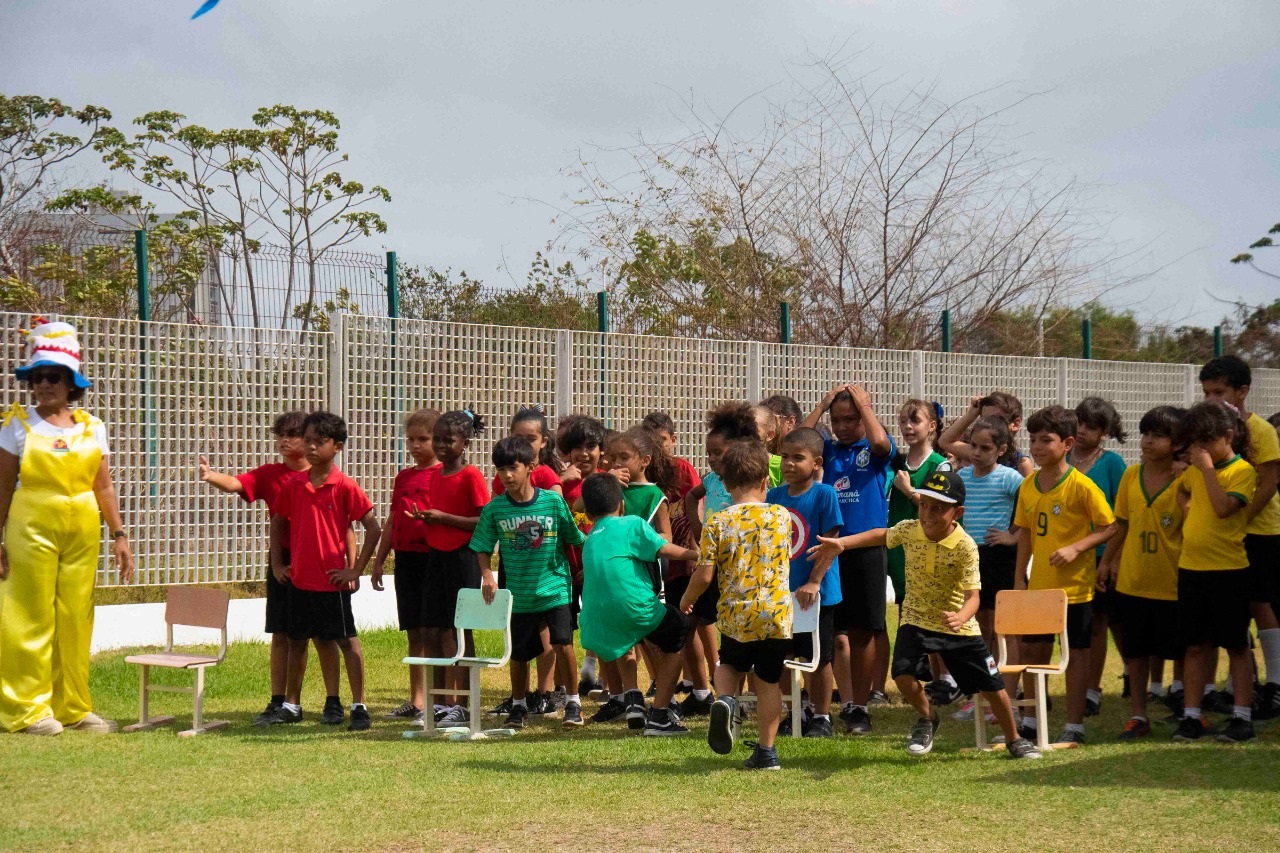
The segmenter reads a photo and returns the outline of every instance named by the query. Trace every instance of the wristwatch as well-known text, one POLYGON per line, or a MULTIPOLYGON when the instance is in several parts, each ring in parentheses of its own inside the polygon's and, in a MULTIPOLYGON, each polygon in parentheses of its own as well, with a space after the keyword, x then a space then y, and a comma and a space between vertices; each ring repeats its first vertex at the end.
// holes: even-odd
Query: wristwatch
POLYGON ((111 539, 115 540, 127 537, 127 533, 123 530, 117 530, 111 533, 111 539))

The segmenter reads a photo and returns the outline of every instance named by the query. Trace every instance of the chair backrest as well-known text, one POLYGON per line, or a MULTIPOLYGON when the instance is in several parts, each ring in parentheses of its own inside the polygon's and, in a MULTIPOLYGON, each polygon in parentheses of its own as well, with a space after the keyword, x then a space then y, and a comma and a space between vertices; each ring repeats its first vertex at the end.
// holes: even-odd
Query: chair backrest
POLYGON ((1066 629, 1067 595, 1063 589, 1047 589, 1043 590, 1002 590, 997 593, 994 621, 994 630, 999 635, 1060 634, 1066 629))
POLYGON ((230 596, 228 591, 194 586, 170 586, 167 590, 167 599, 165 619, 169 626, 180 625, 226 630, 230 596))
POLYGON ((792 631, 793 635, 813 632, 818 630, 820 605, 817 600, 807 609, 802 609, 793 600, 793 614, 792 631))
POLYGON ((500 630, 506 632, 509 626, 512 607, 512 594, 510 590, 504 589, 497 590, 492 604, 486 604, 481 589, 464 588, 458 591, 455 613, 455 626, 461 630, 500 630))

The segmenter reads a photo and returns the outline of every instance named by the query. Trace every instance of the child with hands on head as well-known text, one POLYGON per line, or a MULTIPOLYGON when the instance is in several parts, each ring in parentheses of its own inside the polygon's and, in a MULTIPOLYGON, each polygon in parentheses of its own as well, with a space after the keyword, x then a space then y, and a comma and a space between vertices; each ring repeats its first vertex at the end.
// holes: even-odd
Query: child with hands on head
POLYGON ((972 444, 963 438, 974 422, 980 418, 1003 418, 1009 428, 1010 442, 1006 451, 998 460, 999 464, 1016 469, 1023 477, 1029 476, 1035 468, 1031 457, 1018 451, 1016 447, 1016 438, 1023 421, 1023 408, 1019 399, 1011 393, 995 391, 985 396, 973 396, 965 412, 941 433, 938 444, 941 451, 955 457, 959 464, 963 465, 971 462, 972 444))

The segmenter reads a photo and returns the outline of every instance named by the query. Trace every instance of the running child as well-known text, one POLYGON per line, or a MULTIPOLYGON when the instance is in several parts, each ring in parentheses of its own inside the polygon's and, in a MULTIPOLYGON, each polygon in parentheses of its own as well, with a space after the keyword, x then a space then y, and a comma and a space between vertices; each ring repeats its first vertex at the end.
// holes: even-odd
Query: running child
MULTIPOLYGON (((583 544, 585 540, 561 494, 535 486, 531 479, 537 455, 526 437, 513 434, 496 443, 491 458, 505 489, 483 508, 469 546, 477 553, 481 571, 481 586, 486 602, 492 602, 499 584, 491 568, 495 545, 502 561, 506 585, 513 597, 511 629, 512 645, 510 676, 512 691, 511 709, 504 726, 523 729, 529 718, 529 663, 547 650, 548 639, 554 653, 556 674, 566 685, 577 675, 570 602, 572 584, 565 548, 583 544)), ((567 727, 582 725, 581 702, 577 693, 566 696, 563 724, 567 727)))
MULTIPOLYGON (((1067 458, 1074 445, 1077 425, 1075 412, 1056 405, 1036 411, 1028 421, 1031 455, 1040 470, 1025 479, 1020 488, 1014 520, 1018 535, 1015 589, 1064 589, 1068 595, 1067 636, 1070 652, 1066 678, 1067 724, 1057 742, 1083 744, 1085 704, 1088 685, 1092 611, 1091 603, 1096 583, 1096 547, 1114 535, 1114 517, 1105 496, 1095 484, 1068 463, 1067 458), (1028 565, 1033 567, 1028 581, 1028 565)), ((1028 635, 1020 637, 1021 663, 1049 663, 1052 653, 1053 635, 1028 635)), ((1032 708, 1024 713, 1021 735, 1034 741, 1038 722, 1032 708)), ((1028 699, 1035 699, 1035 679, 1025 678, 1024 687, 1028 699)))
MULTIPOLYGON (((1107 437, 1123 444, 1126 436, 1120 415, 1111 402, 1100 397, 1092 396, 1084 399, 1076 406, 1077 428, 1076 441, 1069 458, 1069 463, 1096 484, 1107 499, 1109 505, 1114 508, 1120 481, 1126 469, 1125 462, 1119 454, 1103 447, 1107 437)), ((1098 584, 1093 598, 1092 633, 1089 688, 1086 693, 1086 716, 1097 716, 1102 699, 1101 684, 1108 648, 1107 632, 1109 627, 1119 647, 1121 628, 1118 620, 1112 620, 1111 588, 1098 584)), ((1123 697, 1129 697, 1129 675, 1125 671, 1123 697)), ((1095 549, 1097 559, 1101 560, 1105 546, 1095 549)))
POLYGON ((1183 545, 1178 564, 1178 620, 1186 647, 1184 666, 1184 717, 1173 737, 1178 741, 1195 741, 1209 731, 1201 709, 1206 685, 1211 684, 1218 647, 1228 652, 1235 703, 1229 720, 1216 739, 1226 742, 1244 742, 1255 738, 1252 722, 1253 662, 1249 653, 1249 634, 1251 585, 1249 559, 1244 543, 1249 520, 1248 511, 1257 490, 1257 473, 1245 457, 1249 447, 1249 429, 1238 411, 1225 402, 1208 402, 1194 405, 1183 418, 1179 440, 1187 444, 1190 465, 1178 480, 1178 493, 1185 510, 1183 545))
POLYGON ((713 751, 724 756, 732 752, 737 687, 748 673, 754 672, 760 742, 743 766, 747 769, 777 770, 780 766, 774 743, 781 715, 782 697, 779 684, 791 646, 792 605, 788 585, 791 530, 790 514, 785 508, 765 503, 769 473, 769 452, 757 438, 731 441, 722 456, 723 479, 733 498, 733 506, 708 518, 702 534, 698 567, 681 602, 680 610, 688 615, 714 578, 719 578, 720 592, 716 623, 721 633, 720 662, 714 677, 718 699, 713 703, 707 741, 713 751))
POLYGON ((1200 371, 1199 378, 1206 400, 1220 400, 1235 406, 1248 426, 1250 439, 1248 458, 1257 473, 1257 490, 1245 514, 1249 517, 1244 545, 1249 558, 1251 593, 1250 611, 1258 630, 1258 642, 1263 654, 1265 674, 1258 679, 1265 682, 1256 703, 1258 720, 1280 717, 1280 620, 1280 523, 1280 497, 1276 494, 1280 473, 1280 439, 1271 424, 1247 408, 1252 375, 1249 365, 1237 356, 1227 355, 1212 359, 1200 371))
MULTIPOLYGON (((816 430, 797 426, 781 440, 782 474, 786 484, 768 490, 767 502, 788 509, 791 524, 789 587, 799 608, 807 609, 817 602, 819 609, 818 649, 813 649, 810 635, 793 638, 793 656, 818 663, 818 669, 807 677, 809 695, 813 703, 813 715, 802 733, 806 737, 829 737, 833 734, 830 711, 833 684, 832 663, 834 656, 834 612, 842 598, 838 571, 829 571, 830 562, 813 564, 805 556, 820 535, 830 537, 838 534, 842 520, 838 496, 831 486, 815 481, 823 454, 823 438, 816 430)), ((785 727, 790 721, 784 718, 781 725, 785 727)))
MULTIPOLYGON (((272 428, 281 462, 269 463, 235 476, 213 471, 206 457, 200 456, 198 469, 200 480, 225 493, 239 495, 247 504, 260 500, 266 505, 269 520, 274 513, 280 491, 289 480, 303 476, 310 466, 306 459, 302 438, 302 426, 307 414, 297 411, 283 413, 275 419, 272 428)), ((288 587, 280 583, 271 571, 268 553, 268 570, 266 574, 266 617, 265 632, 271 635, 269 672, 271 696, 266 708, 254 719, 253 724, 259 726, 298 722, 302 716, 281 711, 285 699, 289 646, 288 587)), ((305 670, 305 655, 301 662, 305 670)))
POLYGON ((352 697, 349 731, 367 730, 372 723, 364 701, 364 663, 351 609, 351 595, 378 546, 381 532, 372 504, 359 485, 339 469, 334 461, 348 439, 347 423, 337 414, 321 411, 308 414, 303 425, 303 442, 310 467, 306 476, 289 481, 279 494, 271 525, 271 561, 276 580, 289 585, 289 660, 285 702, 282 707, 292 716, 301 717, 300 701, 303 669, 309 640, 315 644, 327 694, 320 723, 340 726, 345 714, 339 695, 339 651, 345 663, 352 697), (349 545, 350 526, 358 521, 366 531, 359 557, 349 545))
POLYGON ((1148 411, 1140 421, 1141 463, 1128 467, 1119 482, 1115 505, 1118 533, 1105 545, 1105 553, 1098 566, 1098 588, 1113 587, 1113 610, 1124 629, 1117 640, 1129 677, 1131 716, 1119 738, 1128 742, 1150 735, 1151 728, 1147 707, 1151 658, 1180 661, 1184 654, 1177 622, 1178 562, 1182 545, 1183 508, 1178 501, 1174 463, 1177 446, 1174 441, 1185 412, 1173 406, 1159 406, 1148 411))
POLYGON ((620 669, 626 706, 644 708, 645 700, 638 687, 635 647, 646 641, 655 647, 657 689, 652 710, 628 721, 630 729, 643 729, 646 736, 671 736, 689 733, 669 708, 682 663, 681 654, 688 631, 688 618, 674 606, 666 603, 653 591, 646 566, 661 557, 683 560, 696 560, 697 552, 665 541, 652 526, 637 516, 624 514, 623 491, 618 478, 598 474, 589 476, 582 485, 582 500, 593 526, 583 547, 584 579, 581 641, 586 649, 594 650, 603 661, 616 663, 620 669))
MULTIPOLYGON (((897 447, 876 417, 868 393, 859 385, 835 385, 802 424, 815 429, 824 413, 829 414, 834 440, 824 440, 823 482, 834 487, 839 499, 843 519, 840 534, 846 536, 884 527, 887 521, 890 469, 897 447)), ((886 632, 886 554, 883 545, 843 551, 838 561, 843 600, 835 612, 835 676, 843 706, 840 715, 849 734, 867 734, 872 728, 868 705, 873 675, 875 634, 886 632)))
POLYGON ((941 452, 954 456, 961 466, 971 461, 972 447, 963 437, 977 418, 1002 417, 1009 426, 1010 444, 1005 454, 998 460, 999 464, 1014 468, 1024 477, 1030 476, 1034 469, 1033 459, 1017 450, 1016 441, 1023 422, 1023 408, 1019 399, 1011 393, 995 391, 985 396, 974 396, 962 416, 945 428, 939 438, 938 447, 941 452))
POLYGON ((919 715, 908 740, 908 754, 923 755, 931 751, 940 720, 923 686, 931 679, 929 655, 940 655, 966 694, 980 693, 991 707, 1005 737, 1009 758, 1040 758, 1040 754, 1033 743, 1017 734, 1010 700, 974 617, 979 607, 980 579, 976 544, 958 522, 964 511, 966 492, 964 483, 954 471, 935 471, 916 492, 920 499, 918 519, 903 520, 891 528, 874 530, 839 539, 821 538, 820 545, 810 550, 816 563, 829 562, 846 549, 878 544, 906 552, 906 595, 894 645, 893 677, 901 693, 919 715))
MULTIPOLYGON (((889 496, 887 525, 891 528, 900 521, 917 518, 919 498, 915 492, 935 470, 950 470, 950 463, 934 449, 941 417, 941 405, 918 399, 909 399, 900 408, 898 414, 899 431, 906 445, 906 451, 899 448, 891 463, 893 478, 889 496)), ((890 645, 887 631, 876 635, 872 690, 868 705, 881 705, 889 702, 885 689, 890 663, 890 645)), ((899 609, 905 595, 905 558, 903 549, 892 549, 887 552, 887 571, 899 609)))

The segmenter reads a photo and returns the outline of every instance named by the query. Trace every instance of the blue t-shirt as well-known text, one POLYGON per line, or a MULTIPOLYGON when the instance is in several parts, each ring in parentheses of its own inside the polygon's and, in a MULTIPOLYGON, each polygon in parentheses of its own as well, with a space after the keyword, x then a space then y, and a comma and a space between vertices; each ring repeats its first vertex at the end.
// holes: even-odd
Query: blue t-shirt
POLYGON ((729 508, 732 504, 732 499, 718 474, 710 470, 702 479, 702 483, 705 489, 704 506, 704 521, 716 513, 729 508))
POLYGON ((979 546, 985 545, 986 532, 992 528, 1006 530, 1010 528, 1019 490, 1024 478, 1015 468, 997 465, 986 475, 978 478, 972 466, 962 467, 958 473, 966 488, 965 512, 961 520, 962 525, 979 546))
MULTIPOLYGON (((1093 463, 1086 475, 1091 480, 1099 487, 1105 496, 1110 507, 1114 508, 1120 481, 1127 467, 1122 457, 1114 451, 1104 451, 1100 457, 1093 463)), ((1097 547, 1096 553, 1099 559, 1105 550, 1105 543, 1097 547)))
MULTIPOLYGON (((794 496, 789 493, 789 486, 785 484, 768 490, 767 502, 781 506, 789 510, 791 517, 790 568, 789 586, 793 592, 808 581, 814 565, 807 559, 806 552, 817 543, 817 536, 840 526, 842 521, 838 497, 830 485, 814 484, 801 495, 794 496)), ((824 575, 820 584, 820 605, 825 606, 841 603, 842 596, 838 567, 833 564, 824 575)))
POLYGON ((896 445, 890 435, 888 454, 880 458, 872 453, 866 438, 851 445, 841 445, 830 439, 824 441, 823 463, 823 482, 833 487, 837 494, 843 519, 841 535, 851 535, 886 526, 888 515, 888 485, 891 474, 891 463, 896 453, 896 445))

